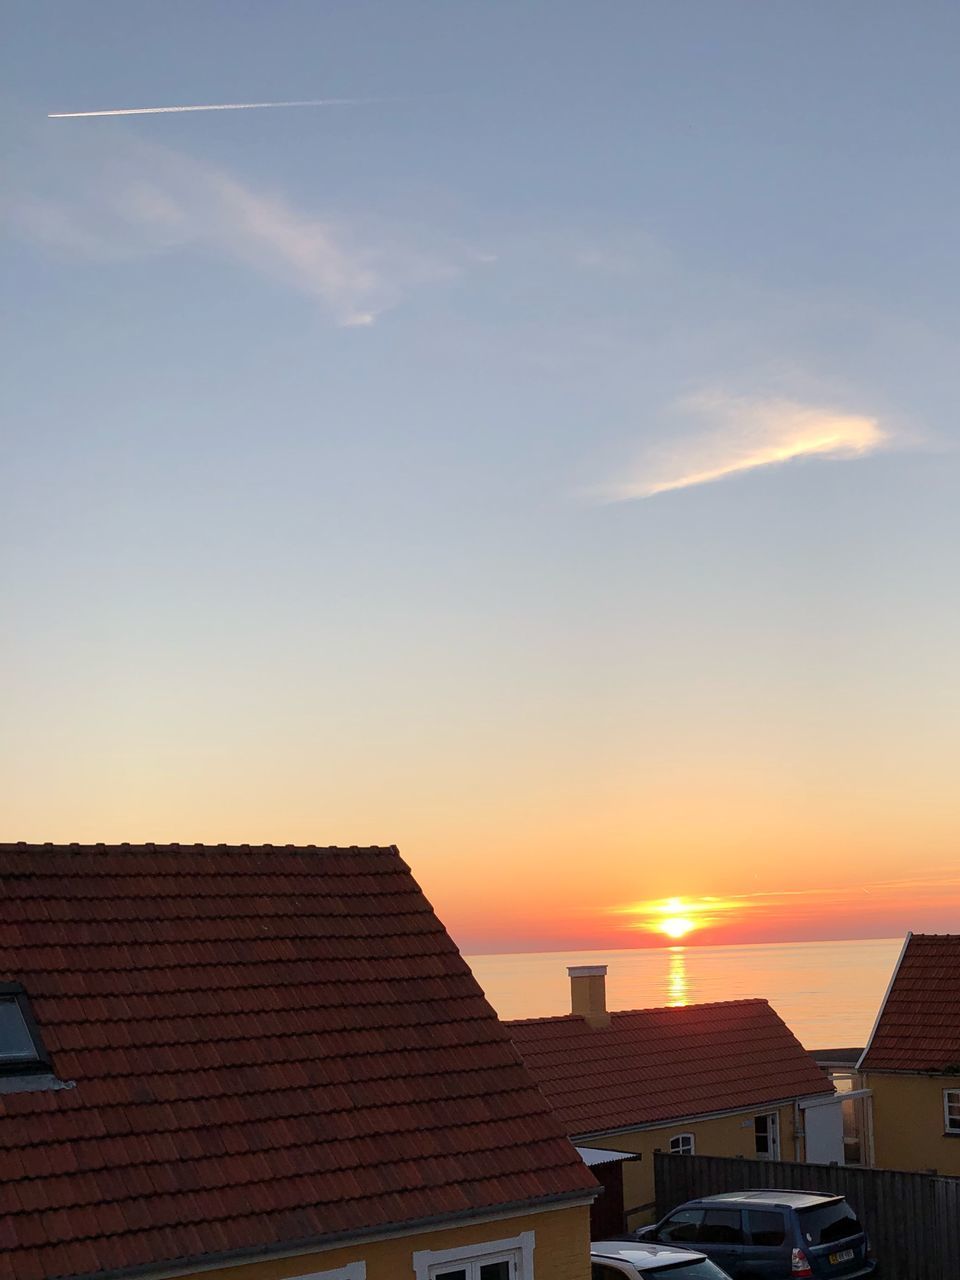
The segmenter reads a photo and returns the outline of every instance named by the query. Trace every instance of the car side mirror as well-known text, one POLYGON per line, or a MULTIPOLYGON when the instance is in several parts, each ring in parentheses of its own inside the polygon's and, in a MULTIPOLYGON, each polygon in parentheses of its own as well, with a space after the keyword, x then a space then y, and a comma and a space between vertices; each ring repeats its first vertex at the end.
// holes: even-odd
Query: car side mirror
POLYGON ((651 1225, 639 1228, 634 1231, 634 1238, 638 1240, 648 1240, 652 1241, 656 1239, 657 1224, 651 1225))

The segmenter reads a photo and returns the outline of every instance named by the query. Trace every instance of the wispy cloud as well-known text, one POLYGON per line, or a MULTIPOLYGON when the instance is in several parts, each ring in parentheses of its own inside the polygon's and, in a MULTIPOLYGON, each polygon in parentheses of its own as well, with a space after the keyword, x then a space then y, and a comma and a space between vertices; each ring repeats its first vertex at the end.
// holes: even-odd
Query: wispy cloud
POLYGON ((326 99, 241 103, 186 105, 173 105, 153 107, 106 109, 70 112, 48 112, 48 119, 69 119, 144 115, 212 111, 223 111, 365 105, 388 102, 394 100, 379 98, 332 98, 326 99))
POLYGON ((611 501, 643 498, 717 481, 741 473, 809 457, 848 459, 871 454, 889 441, 889 435, 875 418, 828 407, 805 404, 786 399, 737 397, 715 391, 688 398, 676 406, 684 414, 710 423, 706 429, 649 451, 639 460, 630 478, 606 487, 601 495, 611 501))
POLYGON ((364 231, 334 214, 322 215, 298 205, 282 192, 262 190, 232 173, 166 147, 127 137, 56 153, 33 188, 8 197, 5 214, 22 235, 72 255, 112 261, 194 248, 239 263, 265 277, 317 299, 341 326, 368 326, 416 286, 455 278, 460 264, 442 259, 437 251, 419 249, 396 228, 366 221, 364 231))

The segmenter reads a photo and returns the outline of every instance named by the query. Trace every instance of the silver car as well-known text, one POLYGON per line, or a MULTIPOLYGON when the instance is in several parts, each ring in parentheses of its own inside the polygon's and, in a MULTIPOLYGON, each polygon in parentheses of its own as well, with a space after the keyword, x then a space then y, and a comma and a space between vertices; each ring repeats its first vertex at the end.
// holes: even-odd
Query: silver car
POLYGON ((617 1241, 595 1241, 591 1245, 592 1280, 645 1280, 655 1277, 659 1280, 729 1280, 728 1274, 698 1251, 653 1243, 617 1241))

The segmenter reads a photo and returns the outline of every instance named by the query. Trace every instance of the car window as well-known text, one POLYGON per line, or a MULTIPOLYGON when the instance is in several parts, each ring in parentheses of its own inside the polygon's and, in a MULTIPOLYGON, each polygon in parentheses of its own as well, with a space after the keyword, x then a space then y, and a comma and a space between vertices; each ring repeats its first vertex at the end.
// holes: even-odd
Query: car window
POLYGON ((592 1280, 625 1280, 625 1273, 613 1267, 598 1263, 593 1263, 591 1274, 592 1280))
POLYGON ((786 1239, 786 1229, 784 1217, 780 1212, 765 1210, 749 1209, 748 1214, 748 1229, 750 1233, 751 1242, 755 1245, 772 1246, 779 1246, 784 1244, 786 1239))
POLYGON ((741 1227, 741 1215, 739 1210, 719 1209, 707 1209, 697 1235, 697 1243, 739 1244, 744 1241, 741 1227))
POLYGON ((861 1233, 863 1229, 854 1212, 844 1200, 807 1209, 798 1210, 798 1216, 804 1240, 811 1245, 828 1244, 861 1233))
POLYGON ((656 1236, 657 1241, 672 1242, 694 1242, 697 1237, 697 1231, 703 1219, 704 1213, 703 1209, 681 1209, 669 1217, 657 1231, 656 1236))

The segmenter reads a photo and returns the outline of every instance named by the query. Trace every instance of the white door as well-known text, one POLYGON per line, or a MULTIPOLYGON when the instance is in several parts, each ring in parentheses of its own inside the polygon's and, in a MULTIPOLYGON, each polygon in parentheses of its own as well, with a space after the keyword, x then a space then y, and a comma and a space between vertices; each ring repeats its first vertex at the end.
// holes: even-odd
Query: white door
POLYGON ((804 1119, 806 1162, 826 1164, 833 1163, 844 1164, 844 1142, 841 1098, 839 1099, 805 1105, 801 1103, 804 1119))

